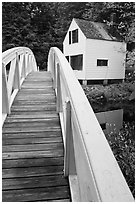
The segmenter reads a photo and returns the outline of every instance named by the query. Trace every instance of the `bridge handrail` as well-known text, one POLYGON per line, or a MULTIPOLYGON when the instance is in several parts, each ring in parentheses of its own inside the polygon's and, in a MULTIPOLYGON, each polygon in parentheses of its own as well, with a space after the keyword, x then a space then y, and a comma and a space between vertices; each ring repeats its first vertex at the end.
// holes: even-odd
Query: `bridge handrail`
POLYGON ((3 123, 6 116, 6 115, 10 113, 10 108, 15 96, 20 88, 23 81, 28 74, 32 71, 37 71, 37 67, 35 58, 32 51, 28 48, 26 47, 15 47, 17 48, 12 48, 2 53, 2 105, 3 123), (10 65, 8 66, 10 66, 8 71, 10 72, 7 74, 6 66, 10 65))
POLYGON ((57 111, 59 111, 62 128, 65 150, 65 163, 64 170, 65 175, 69 177, 73 175, 77 177, 79 190, 79 201, 101 201, 103 202, 108 201, 112 202, 119 201, 134 201, 133 197, 129 188, 121 171, 117 162, 107 141, 103 132, 91 107, 77 79, 76 78, 72 69, 66 58, 58 48, 53 47, 50 50, 48 58, 48 71, 50 71, 52 75, 55 90, 57 97, 57 111))

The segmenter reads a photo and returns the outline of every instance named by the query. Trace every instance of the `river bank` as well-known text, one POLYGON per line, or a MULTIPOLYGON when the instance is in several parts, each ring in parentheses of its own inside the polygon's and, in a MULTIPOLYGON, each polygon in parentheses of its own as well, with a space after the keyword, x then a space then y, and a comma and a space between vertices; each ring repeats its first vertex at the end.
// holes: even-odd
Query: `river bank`
POLYGON ((114 84, 110 84, 105 86, 101 85, 85 85, 87 86, 82 85, 82 87, 92 107, 95 113, 96 112, 101 112, 118 109, 121 108, 127 109, 128 113, 133 115, 132 113, 136 111, 134 111, 135 107, 135 100, 130 100, 130 97, 133 92, 135 89, 135 83, 133 82, 123 82, 125 83, 114 84))
POLYGON ((135 86, 134 82, 125 82, 123 83, 115 84, 105 85, 107 86, 99 85, 90 85, 82 86, 87 97, 91 103, 96 102, 102 102, 102 103, 106 102, 110 102, 115 101, 115 102, 128 101, 131 94, 134 90, 135 86))

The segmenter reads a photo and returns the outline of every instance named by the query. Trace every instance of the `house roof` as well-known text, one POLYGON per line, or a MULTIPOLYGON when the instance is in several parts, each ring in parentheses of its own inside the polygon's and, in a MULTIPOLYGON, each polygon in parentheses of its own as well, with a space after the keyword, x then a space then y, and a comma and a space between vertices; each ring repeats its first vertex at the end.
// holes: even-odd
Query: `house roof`
POLYGON ((111 41, 123 41, 123 39, 118 32, 118 31, 115 27, 109 26, 103 23, 94 22, 85 20, 79 19, 74 18, 75 21, 82 31, 87 38, 92 39, 108 40, 111 41))

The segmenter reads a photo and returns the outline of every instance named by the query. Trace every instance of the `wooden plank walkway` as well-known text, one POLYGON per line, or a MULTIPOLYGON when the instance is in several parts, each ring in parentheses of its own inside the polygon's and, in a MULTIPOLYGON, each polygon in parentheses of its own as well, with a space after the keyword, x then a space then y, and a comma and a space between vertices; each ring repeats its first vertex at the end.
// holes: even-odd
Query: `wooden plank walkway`
POLYGON ((3 177, 2 186, 2 202, 17 202, 40 201, 50 201, 70 202, 70 193, 68 181, 63 174, 63 143, 61 129, 59 121, 59 117, 56 111, 56 100, 54 91, 52 85, 52 80, 49 72, 34 72, 29 75, 24 82, 13 103, 11 109, 11 113, 7 118, 4 123, 2 131, 3 156, 2 167, 3 168, 2 173, 3 177))

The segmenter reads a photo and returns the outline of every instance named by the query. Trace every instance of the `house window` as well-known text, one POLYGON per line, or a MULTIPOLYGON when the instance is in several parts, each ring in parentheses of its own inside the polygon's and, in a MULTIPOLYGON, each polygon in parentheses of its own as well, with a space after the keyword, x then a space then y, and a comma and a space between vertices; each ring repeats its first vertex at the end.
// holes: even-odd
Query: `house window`
POLYGON ((78 41, 78 29, 74 30, 72 32, 72 43, 77 43, 78 41))
POLYGON ((69 44, 71 44, 71 31, 69 31, 69 44))
POLYGON ((71 31, 69 31, 69 44, 76 43, 78 42, 78 29, 71 31))
POLYGON ((69 62, 69 56, 66 56, 67 61, 69 62))
POLYGON ((108 66, 108 60, 101 59, 97 59, 97 66, 108 66))
POLYGON ((72 56, 70 58, 71 66, 73 70, 82 70, 83 64, 83 55, 81 54, 82 55, 78 55, 72 56))

